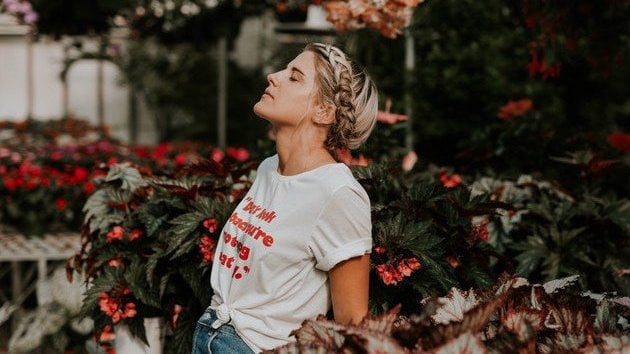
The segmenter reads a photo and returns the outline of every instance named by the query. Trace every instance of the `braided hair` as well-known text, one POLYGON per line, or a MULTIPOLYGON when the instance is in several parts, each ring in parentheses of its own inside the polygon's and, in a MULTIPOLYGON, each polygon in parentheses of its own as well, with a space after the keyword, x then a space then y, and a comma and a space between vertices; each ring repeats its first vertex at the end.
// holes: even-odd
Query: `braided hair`
POLYGON ((378 93, 375 85, 363 69, 353 62, 339 49, 333 46, 319 43, 310 43, 303 50, 315 53, 315 65, 317 74, 316 81, 318 89, 318 97, 319 103, 335 106, 335 120, 330 126, 325 145, 328 150, 334 150, 338 148, 347 148, 354 149, 360 146, 368 137, 375 125, 378 108, 378 93))

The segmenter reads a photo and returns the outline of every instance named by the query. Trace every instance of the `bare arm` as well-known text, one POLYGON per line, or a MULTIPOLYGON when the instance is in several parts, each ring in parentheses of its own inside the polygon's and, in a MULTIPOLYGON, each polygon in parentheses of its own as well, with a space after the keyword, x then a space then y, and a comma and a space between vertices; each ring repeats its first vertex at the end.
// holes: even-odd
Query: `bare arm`
POLYGON ((329 275, 332 303, 335 321, 342 324, 355 324, 361 321, 368 311, 369 275, 370 257, 368 254, 352 258, 338 264, 329 271, 329 275))

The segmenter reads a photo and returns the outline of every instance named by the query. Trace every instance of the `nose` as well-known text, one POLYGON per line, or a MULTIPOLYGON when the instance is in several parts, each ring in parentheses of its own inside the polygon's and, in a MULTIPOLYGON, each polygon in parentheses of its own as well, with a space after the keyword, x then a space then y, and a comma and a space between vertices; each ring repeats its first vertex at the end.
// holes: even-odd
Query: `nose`
POLYGON ((272 73, 267 75, 267 80, 271 85, 276 86, 277 84, 276 78, 275 77, 275 73, 272 73))

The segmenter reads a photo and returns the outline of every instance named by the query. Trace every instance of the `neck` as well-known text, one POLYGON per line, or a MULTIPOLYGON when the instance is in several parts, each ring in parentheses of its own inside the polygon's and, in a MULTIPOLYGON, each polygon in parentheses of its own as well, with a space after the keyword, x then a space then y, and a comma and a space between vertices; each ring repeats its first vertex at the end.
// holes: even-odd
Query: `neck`
POLYGON ((294 130, 288 130, 276 129, 276 148, 279 158, 278 172, 283 175, 293 175, 309 171, 323 165, 336 162, 330 153, 324 146, 324 139, 320 132, 315 131, 298 133, 294 130))

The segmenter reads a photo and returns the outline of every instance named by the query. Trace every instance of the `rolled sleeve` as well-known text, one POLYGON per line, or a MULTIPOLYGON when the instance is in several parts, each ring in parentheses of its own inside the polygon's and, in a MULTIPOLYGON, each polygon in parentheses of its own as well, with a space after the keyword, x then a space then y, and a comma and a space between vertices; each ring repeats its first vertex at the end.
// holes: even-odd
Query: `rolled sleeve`
POLYGON ((316 260, 316 268, 323 271, 328 271, 342 261, 371 252, 372 244, 371 230, 370 203, 366 192, 360 187, 344 186, 335 191, 321 212, 313 233, 310 248, 316 260))

